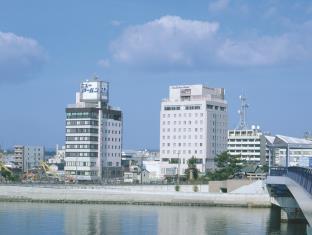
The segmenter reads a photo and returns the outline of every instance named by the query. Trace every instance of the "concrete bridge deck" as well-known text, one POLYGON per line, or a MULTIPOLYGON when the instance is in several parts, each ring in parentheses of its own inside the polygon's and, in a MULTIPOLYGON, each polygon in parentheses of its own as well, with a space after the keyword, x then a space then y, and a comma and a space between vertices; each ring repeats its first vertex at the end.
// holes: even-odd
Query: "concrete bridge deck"
POLYGON ((312 225, 312 195, 305 190, 302 186, 290 178, 286 176, 268 176, 266 182, 267 184, 276 185, 286 185, 291 193, 293 195, 301 209, 304 215, 310 226, 312 225))

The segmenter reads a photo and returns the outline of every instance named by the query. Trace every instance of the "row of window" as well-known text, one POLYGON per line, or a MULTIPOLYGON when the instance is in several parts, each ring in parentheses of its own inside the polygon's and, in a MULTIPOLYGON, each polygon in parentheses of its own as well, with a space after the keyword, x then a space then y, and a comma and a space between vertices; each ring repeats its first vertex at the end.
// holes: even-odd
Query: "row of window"
MULTIPOLYGON (((192 146, 192 143, 187 143, 189 144, 185 143, 173 143, 172 146, 174 147, 178 146, 179 147, 184 146, 182 147, 188 146, 190 146, 188 147, 192 146)), ((165 146, 170 147, 171 145, 171 143, 162 143, 162 146, 165 147, 165 146)), ((200 147, 203 146, 203 143, 194 143, 194 145, 195 147, 200 146, 200 147)))
POLYGON ((119 131, 115 130, 106 129, 105 128, 104 133, 109 134, 120 134, 121 133, 120 129, 119 131))
POLYGON ((179 114, 163 114, 162 117, 164 118, 168 117, 166 118, 175 117, 173 118, 179 117, 183 117, 181 116, 186 117, 193 117, 194 114, 194 117, 203 117, 203 113, 194 113, 196 114, 188 113, 183 113, 183 116, 180 112, 179 114))
POLYGON ((67 144, 66 147, 66 149, 97 149, 98 147, 98 145, 96 144, 67 144))
POLYGON ((109 114, 104 112, 102 116, 104 119, 111 119, 121 121, 121 115, 119 114, 109 114))
POLYGON ((189 150, 180 150, 182 151, 172 150, 173 151, 169 150, 162 150, 161 153, 164 154, 179 154, 177 153, 184 154, 203 154, 203 150, 193 150, 195 151, 189 150))
POLYGON ((230 139, 227 141, 232 142, 260 142, 260 139, 230 139))
POLYGON ((122 140, 119 138, 115 138, 105 137, 104 140, 106 141, 119 142, 122 140))
POLYGON ((68 120, 67 122, 66 120, 66 125, 69 125, 67 126, 72 125, 93 125, 97 126, 98 125, 98 121, 94 120, 68 120))
POLYGON ((98 129, 96 128, 66 128, 66 133, 98 133, 98 129))
POLYGON ((98 113, 96 112, 67 112, 66 114, 66 118, 69 119, 73 119, 88 118, 92 118, 97 119, 98 117, 98 113))
POLYGON ((207 108, 207 109, 211 110, 215 109, 214 110, 226 111, 226 107, 220 106, 218 106, 210 105, 208 103, 207 108))
MULTIPOLYGON (((109 161, 107 165, 110 167, 113 166, 113 163, 109 161)), ((118 167, 119 166, 119 162, 116 162, 116 166, 118 167)))
MULTIPOLYGON (((172 128, 173 132, 182 132, 182 131, 184 132, 189 131, 187 132, 192 132, 192 128, 173 128, 173 130, 172 128)), ((197 131, 202 132, 203 132, 203 128, 194 128, 193 131, 195 132, 199 132, 197 131)), ((170 128, 163 128, 162 131, 164 132, 168 131, 166 132, 170 132, 170 128)))
MULTIPOLYGON (((199 110, 201 109, 201 105, 187 105, 181 106, 172 105, 168 106, 164 106, 164 110, 167 111, 184 110, 199 110)), ((209 110, 215 110, 226 111, 226 107, 222 106, 211 105, 209 104, 205 107, 209 110)))
POLYGON ((66 136, 66 141, 98 141, 98 137, 94 136, 66 136))
POLYGON ((104 122, 104 126, 111 126, 120 127, 121 125, 121 123, 119 122, 104 122))
POLYGON ((240 145, 242 144, 235 144, 237 145, 233 144, 230 144, 227 146, 232 147, 259 147, 260 149, 260 144, 246 144, 240 145))
POLYGON ((96 157, 98 156, 97 152, 66 152, 65 155, 67 157, 96 157))
POLYGON ((78 170, 76 171, 72 171, 68 172, 71 174, 69 175, 74 175, 78 174, 76 175, 89 176, 95 176, 97 175, 97 171, 82 171, 78 170))
POLYGON ((104 149, 121 149, 121 146, 119 145, 104 145, 104 149))
POLYGON ((166 106, 165 105, 164 110, 168 111, 173 110, 180 110, 180 106, 166 106))
POLYGON ((229 150, 229 152, 234 153, 238 153, 242 152, 246 153, 247 152, 256 153, 260 153, 260 150, 229 150))
MULTIPOLYGON (((189 159, 179 158, 181 159, 177 158, 162 158, 162 160, 161 158, 162 162, 168 162, 170 164, 178 164, 179 162, 180 159, 180 163, 186 164, 188 160, 189 159)), ((203 159, 196 158, 195 160, 196 164, 203 164, 203 159)))
POLYGON ((199 105, 186 105, 185 108, 185 110, 200 110, 201 108, 201 106, 199 105))
MULTIPOLYGON (((175 136, 177 135, 173 135, 172 138, 173 139, 192 139, 192 135, 187 135, 189 136, 185 135, 181 136, 182 135, 175 136)), ((203 135, 195 135, 194 134, 193 139, 203 139, 203 135)), ((166 136, 162 136, 162 140, 169 139, 171 139, 171 136, 168 135, 166 139, 166 136)))
POLYGON ((96 166, 96 162, 88 162, 82 161, 84 162, 80 161, 66 161, 66 166, 84 166, 91 167, 96 166))
POLYGON ((119 157, 122 155, 119 153, 104 153, 104 156, 107 157, 119 157))

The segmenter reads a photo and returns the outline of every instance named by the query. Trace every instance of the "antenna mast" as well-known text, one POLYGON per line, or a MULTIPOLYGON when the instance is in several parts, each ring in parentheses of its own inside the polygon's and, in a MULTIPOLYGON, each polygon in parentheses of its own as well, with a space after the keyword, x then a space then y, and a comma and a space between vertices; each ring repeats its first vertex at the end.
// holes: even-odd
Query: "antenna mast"
POLYGON ((240 96, 239 97, 239 98, 241 102, 240 109, 238 111, 239 117, 240 115, 240 120, 238 125, 236 129, 240 130, 244 130, 248 129, 247 122, 246 124, 246 119, 247 109, 249 106, 247 103, 247 98, 242 95, 240 96))

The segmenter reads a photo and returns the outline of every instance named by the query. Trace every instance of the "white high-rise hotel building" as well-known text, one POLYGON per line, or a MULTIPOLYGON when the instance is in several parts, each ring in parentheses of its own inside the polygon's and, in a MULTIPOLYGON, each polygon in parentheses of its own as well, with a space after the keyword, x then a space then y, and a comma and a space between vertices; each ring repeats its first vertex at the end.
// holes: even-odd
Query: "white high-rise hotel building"
POLYGON ((121 167, 122 133, 122 113, 119 109, 111 107, 108 103, 109 91, 108 83, 95 78, 91 81, 81 82, 80 91, 76 93, 76 104, 70 105, 66 108, 66 139, 65 162, 66 162, 65 171, 65 175, 79 181, 98 180, 107 177, 113 177, 120 174, 121 167))
POLYGON ((188 166, 187 161, 194 156, 197 160, 197 167, 201 172, 214 167, 214 159, 216 155, 226 150, 227 146, 227 132, 228 124, 227 103, 224 98, 224 88, 210 88, 203 85, 183 85, 181 86, 170 86, 168 99, 164 99, 161 103, 160 120, 160 147, 161 169, 162 175, 172 175, 177 174, 177 170, 180 169, 180 174, 184 174, 188 166), (178 164, 178 159, 180 159, 180 164, 178 164))

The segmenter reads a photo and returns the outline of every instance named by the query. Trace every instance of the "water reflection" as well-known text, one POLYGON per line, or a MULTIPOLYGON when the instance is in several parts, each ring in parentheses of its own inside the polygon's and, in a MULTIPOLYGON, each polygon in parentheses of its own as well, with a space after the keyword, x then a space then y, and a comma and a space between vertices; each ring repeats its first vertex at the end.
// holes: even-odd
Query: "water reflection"
POLYGON ((217 207, 180 207, 140 206, 118 205, 90 205, 68 204, 13 203, 0 203, 0 218, 1 234, 38 234, 106 234, 113 235, 136 234, 140 235, 147 234, 153 235, 160 234, 225 234, 297 234, 303 235, 306 234, 306 226, 301 224, 280 224, 279 210, 273 209, 228 208, 217 207))

